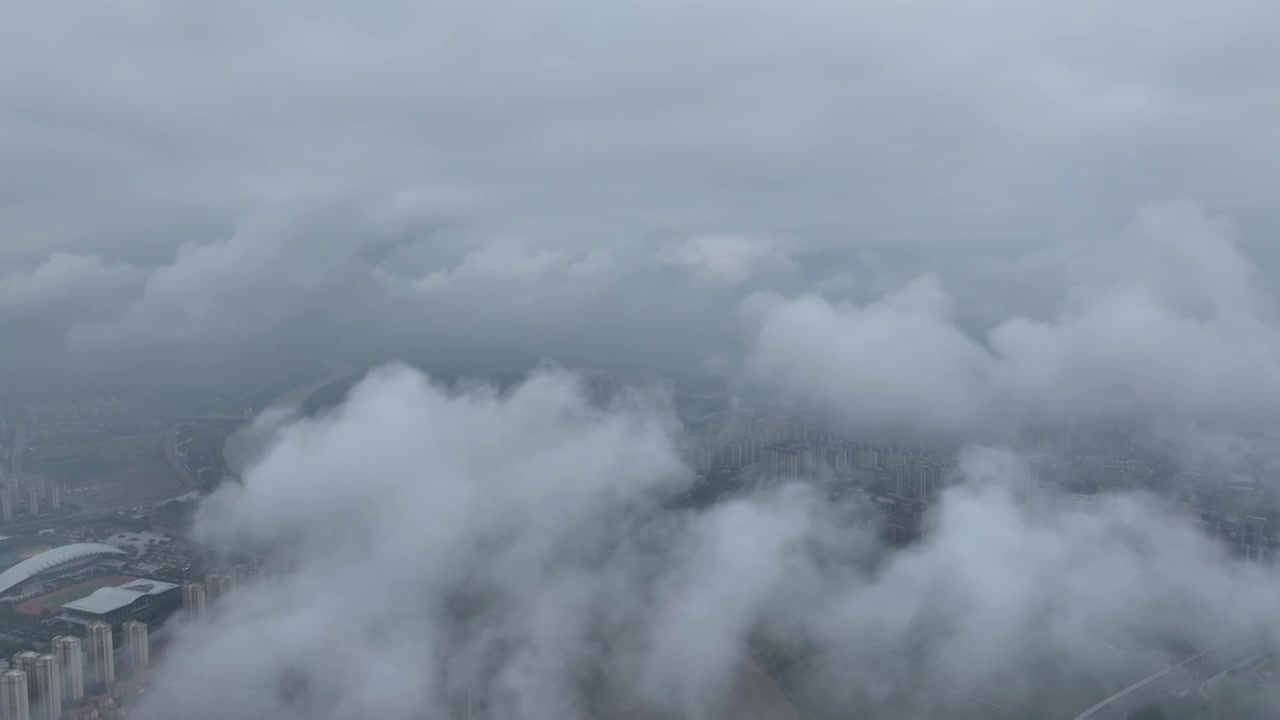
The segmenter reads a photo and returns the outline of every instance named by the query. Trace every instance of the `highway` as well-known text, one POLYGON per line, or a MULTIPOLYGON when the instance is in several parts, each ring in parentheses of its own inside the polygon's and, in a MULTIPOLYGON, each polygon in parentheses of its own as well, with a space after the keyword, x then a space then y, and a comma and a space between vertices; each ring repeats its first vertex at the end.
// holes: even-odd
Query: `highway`
POLYGON ((1123 720, 1141 708, 1185 696, 1205 683, 1219 677, 1233 668, 1263 657, 1266 653, 1253 642, 1233 641, 1209 650, 1198 653, 1173 666, 1167 667, 1113 694, 1076 716, 1075 720, 1123 720))
POLYGON ((173 422, 183 423, 205 421, 244 421, 252 419, 252 415, 246 414, 239 415, 229 414, 205 414, 203 415, 178 415, 168 416, 167 419, 173 422))

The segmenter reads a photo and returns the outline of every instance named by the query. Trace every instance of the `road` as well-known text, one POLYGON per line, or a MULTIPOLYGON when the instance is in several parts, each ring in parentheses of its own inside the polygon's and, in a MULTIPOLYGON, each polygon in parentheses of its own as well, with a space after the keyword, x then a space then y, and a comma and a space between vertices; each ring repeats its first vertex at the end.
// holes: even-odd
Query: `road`
POLYGON ((1076 716, 1075 720, 1123 720, 1140 708, 1187 695, 1212 679, 1245 662, 1258 659, 1262 651, 1255 644, 1245 641, 1233 641, 1194 655, 1176 665, 1168 667, 1145 678, 1103 700, 1076 716))
POLYGON ((182 423, 205 421, 243 421, 251 419, 253 415, 247 414, 238 415, 232 414, 205 414, 203 415, 178 415, 168 416, 167 419, 173 422, 182 423))
POLYGON ((175 474, 179 484, 179 490, 171 497, 177 497, 191 492, 197 489, 196 479, 177 452, 177 434, 181 426, 180 422, 170 425, 166 431, 163 445, 165 462, 175 474))
POLYGON ((355 374, 357 371, 349 366, 339 364, 333 366, 331 372, 321 379, 300 387, 291 390, 278 397, 265 407, 294 407, 302 405, 312 394, 331 384, 355 374))

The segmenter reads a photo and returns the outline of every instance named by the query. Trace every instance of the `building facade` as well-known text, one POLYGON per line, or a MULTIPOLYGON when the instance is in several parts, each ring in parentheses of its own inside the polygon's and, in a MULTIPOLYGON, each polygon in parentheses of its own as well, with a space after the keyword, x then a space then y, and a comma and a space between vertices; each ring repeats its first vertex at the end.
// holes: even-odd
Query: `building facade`
POLYGON ((149 647, 148 626, 144 623, 136 621, 130 621, 123 624, 122 629, 124 634, 126 662, 131 671, 136 671, 149 666, 149 647))
POLYGON ((2 487, 0 487, 0 515, 4 522, 12 522, 14 515, 14 510, 15 490, 13 482, 7 478, 3 478, 2 487))
POLYGON ((9 670, 0 673, 0 717, 4 720, 30 720, 30 711, 28 693, 28 683, 26 673, 19 670, 9 670))
POLYGON ((81 642, 79 638, 71 636, 58 636, 52 642, 52 648, 54 653, 58 658, 62 676, 62 696, 64 701, 68 703, 78 702, 84 695, 83 659, 81 642))
POLYGON ((212 603, 218 601, 218 599, 227 595, 233 590, 235 581, 232 575, 221 573, 209 574, 206 580, 206 594, 208 602, 212 603))
POLYGON ((183 585, 183 606, 186 616, 193 620, 199 620, 204 618, 207 606, 207 596, 205 586, 195 583, 188 583, 183 585))
POLYGON ((29 700, 33 717, 39 720, 60 720, 62 713, 62 684, 58 658, 52 654, 42 654, 37 657, 35 663, 34 682, 30 683, 29 692, 29 700), (33 686, 35 692, 31 692, 33 686))
POLYGON ((93 622, 88 625, 88 635, 90 662, 93 672, 94 685, 98 687, 105 687, 115 681, 114 654, 112 626, 103 622, 93 622))

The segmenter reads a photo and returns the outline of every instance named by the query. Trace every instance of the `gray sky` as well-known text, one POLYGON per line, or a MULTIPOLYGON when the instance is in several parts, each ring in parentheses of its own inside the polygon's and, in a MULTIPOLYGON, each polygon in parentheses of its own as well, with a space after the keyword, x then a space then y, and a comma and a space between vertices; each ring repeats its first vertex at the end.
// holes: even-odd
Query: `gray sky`
POLYGON ((1066 243, 1106 242, 1149 203, 1190 200, 1241 223, 1246 246, 1266 246, 1277 225, 1268 205, 1280 154, 1279 112, 1268 69, 1278 64, 1267 34, 1280 10, 1260 0, 1027 4, 1005 1, 866 4, 811 0, 788 3, 692 2, 402 3, 129 3, 13 6, 0 10, 0 316, 11 333, 0 358, 9 375, 136 365, 140 356, 175 364, 213 355, 241 360, 290 352, 464 361, 503 355, 574 355, 696 363, 743 340, 735 318, 742 299, 760 289, 791 295, 820 286, 837 299, 873 300, 925 272, 937 272, 982 326, 1007 320, 1009 303, 1060 280, 1052 263, 1036 281, 1008 273, 972 285, 961 269, 1066 243))

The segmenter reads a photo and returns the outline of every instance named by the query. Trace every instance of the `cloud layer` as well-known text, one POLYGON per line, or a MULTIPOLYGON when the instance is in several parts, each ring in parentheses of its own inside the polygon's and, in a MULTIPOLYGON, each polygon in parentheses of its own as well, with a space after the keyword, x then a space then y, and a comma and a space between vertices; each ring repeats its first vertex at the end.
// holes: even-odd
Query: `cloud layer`
POLYGON ((1184 422, 1219 430, 1256 431, 1274 424, 1274 408, 1280 397, 1280 328, 1273 299, 1257 282, 1255 266, 1238 250, 1231 225, 1187 203, 1145 207, 1127 229, 1108 244, 1095 244, 1059 259, 1051 277, 1067 283, 1051 310, 1039 316, 1025 315, 1023 307, 1008 307, 994 324, 976 331, 957 318, 957 302, 936 276, 926 275, 879 299, 865 304, 835 301, 817 295, 754 298, 747 306, 756 337, 745 362, 746 376, 841 417, 866 418, 867 422, 968 437, 1006 437, 1022 423, 1082 424, 1094 420, 1135 419, 1180 431, 1184 422))
POLYGON ((873 286, 1009 251, 1024 253, 1109 232, 1147 202, 1188 197, 1236 217, 1262 243, 1277 227, 1269 207, 1277 150, 1270 75, 1276 52, 1264 33, 1280 11, 1258 0, 1082 3, 1032 9, 1007 0, 887 7, 807 0, 781 7, 714 0, 597 5, 560 0, 532 9, 376 0, 368 3, 224 3, 216 14, 191 3, 138 2, 108 10, 85 4, 69 14, 41 6, 5 9, 2 25, 20 29, 0 45, 0 84, 11 110, 0 122, 0 274, 6 287, 43 287, 2 311, 17 330, 0 368, 18 380, 47 368, 125 372, 145 356, 149 372, 211 354, 242 365, 315 351, 370 360, 409 355, 427 362, 447 348, 462 364, 495 355, 595 356, 693 363, 727 343, 727 317, 741 297, 761 289, 790 294, 856 277, 859 303, 873 286))
POLYGON ((975 448, 961 456, 960 484, 947 493, 921 546, 891 555, 879 547, 860 503, 831 505, 806 485, 765 488, 703 512, 667 511, 665 500, 691 480, 671 444, 672 419, 659 399, 634 394, 605 409, 590 405, 572 375, 541 374, 504 394, 482 387, 448 391, 409 369, 392 367, 371 375, 333 414, 280 426, 269 449, 238 484, 227 485, 204 502, 195 532, 226 553, 270 549, 275 575, 244 588, 205 625, 180 626, 141 717, 242 718, 463 717, 468 697, 483 718, 654 716, 694 718, 731 717, 760 648, 780 649, 806 662, 786 676, 810 706, 877 717, 991 717, 979 698, 1017 711, 1035 708, 1079 709, 1187 652, 1244 633, 1266 639, 1280 632, 1269 611, 1280 595, 1273 569, 1230 560, 1188 520, 1151 497, 1118 495, 1087 508, 1062 506, 1040 491, 1029 466, 1009 451, 975 448))

